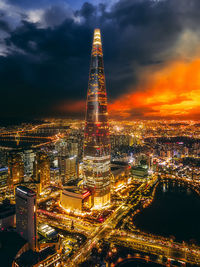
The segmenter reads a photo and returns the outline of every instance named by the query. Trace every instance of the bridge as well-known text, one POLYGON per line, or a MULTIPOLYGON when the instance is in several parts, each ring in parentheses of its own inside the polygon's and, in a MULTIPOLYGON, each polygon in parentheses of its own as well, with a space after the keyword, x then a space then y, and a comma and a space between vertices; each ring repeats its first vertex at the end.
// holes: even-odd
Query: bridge
MULTIPOLYGON (((54 133, 50 135, 39 133, 38 130, 44 126, 45 127, 51 126, 55 124, 53 123, 47 123, 49 124, 33 126, 32 128, 28 129, 24 129, 0 132, 0 143, 2 148, 6 146, 6 144, 11 143, 12 143, 11 146, 15 144, 17 147, 21 143, 26 144, 29 146, 34 147, 38 147, 38 146, 50 144, 52 142, 56 142, 65 135, 59 132, 58 133, 54 133)), ((9 148, 9 145, 6 147, 9 148)))
POLYGON ((21 143, 22 147, 24 145, 30 147, 35 147, 47 144, 58 141, 59 140, 59 136, 58 135, 52 136, 43 136, 27 135, 27 133, 21 132, 16 132, 15 134, 11 133, 5 134, 0 134, 0 141, 1 147, 7 147, 12 146, 16 147, 20 146, 21 143))
POLYGON ((133 249, 133 250, 145 252, 146 253, 164 257, 178 261, 182 261, 191 264, 200 265, 200 247, 195 246, 190 246, 185 244, 177 243, 171 241, 165 238, 160 238, 156 236, 150 235, 146 235, 142 233, 131 233, 129 232, 116 230, 112 232, 112 234, 106 239, 111 243, 133 249))

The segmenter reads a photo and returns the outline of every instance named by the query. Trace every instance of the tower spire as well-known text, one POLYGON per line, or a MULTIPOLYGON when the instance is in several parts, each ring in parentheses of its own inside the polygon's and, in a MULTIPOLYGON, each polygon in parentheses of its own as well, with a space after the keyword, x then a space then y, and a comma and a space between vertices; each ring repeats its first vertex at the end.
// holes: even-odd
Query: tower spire
POLYGON ((96 56, 98 55, 103 56, 102 48, 101 35, 99 27, 98 29, 97 27, 94 31, 93 41, 92 48, 92 56, 96 56))
POLYGON ((100 30, 101 29, 97 28, 94 30, 93 45, 93 46, 96 45, 101 45, 101 35, 100 30))

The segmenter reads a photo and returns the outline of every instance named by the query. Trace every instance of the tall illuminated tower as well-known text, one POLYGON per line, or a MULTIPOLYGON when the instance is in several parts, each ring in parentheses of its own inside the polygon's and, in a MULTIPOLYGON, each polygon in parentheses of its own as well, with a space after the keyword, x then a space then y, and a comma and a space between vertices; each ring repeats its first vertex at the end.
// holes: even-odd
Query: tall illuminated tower
POLYGON ((85 126, 84 147, 83 164, 84 162, 84 181, 85 187, 89 189, 92 193, 94 203, 94 207, 99 208, 110 202, 110 144, 108 120, 107 105, 107 98, 105 82, 102 47, 100 29, 94 29, 94 35, 92 49, 91 61, 87 97, 87 106, 85 126))

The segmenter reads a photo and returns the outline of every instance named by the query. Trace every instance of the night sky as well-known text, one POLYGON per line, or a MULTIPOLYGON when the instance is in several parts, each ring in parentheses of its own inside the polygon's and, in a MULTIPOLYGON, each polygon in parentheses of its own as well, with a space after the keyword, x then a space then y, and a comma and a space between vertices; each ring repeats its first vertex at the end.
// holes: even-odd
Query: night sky
POLYGON ((0 115, 1 120, 20 119, 30 120, 35 118, 60 117, 84 118, 92 39, 94 27, 100 27, 102 35, 106 81, 109 105, 109 114, 111 118, 124 119, 199 119, 200 111, 200 0, 100 0, 96 1, 72 0, 0 0, 0 84, 1 92, 0 115))

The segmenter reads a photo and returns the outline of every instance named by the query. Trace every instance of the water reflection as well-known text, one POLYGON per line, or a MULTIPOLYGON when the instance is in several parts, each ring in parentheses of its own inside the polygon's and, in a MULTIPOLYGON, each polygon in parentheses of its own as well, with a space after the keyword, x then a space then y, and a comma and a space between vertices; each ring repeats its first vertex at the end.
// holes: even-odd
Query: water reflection
POLYGON ((173 235, 177 241, 182 242, 183 240, 189 242, 194 242, 194 240, 200 245, 200 198, 197 193, 190 189, 185 187, 182 185, 175 182, 171 182, 169 183, 160 183, 157 188, 154 201, 151 206, 145 209, 139 214, 134 218, 134 224, 143 231, 164 236, 168 237, 173 235))

